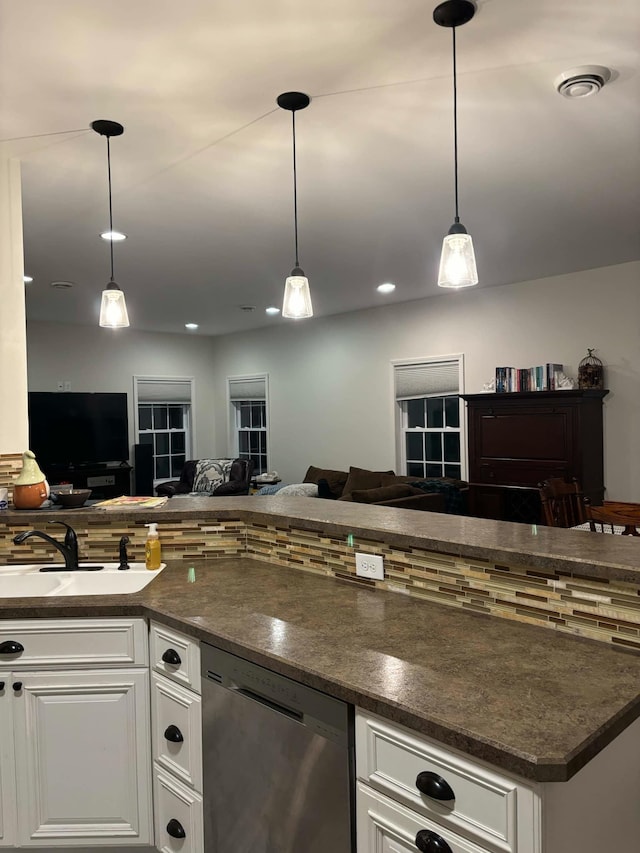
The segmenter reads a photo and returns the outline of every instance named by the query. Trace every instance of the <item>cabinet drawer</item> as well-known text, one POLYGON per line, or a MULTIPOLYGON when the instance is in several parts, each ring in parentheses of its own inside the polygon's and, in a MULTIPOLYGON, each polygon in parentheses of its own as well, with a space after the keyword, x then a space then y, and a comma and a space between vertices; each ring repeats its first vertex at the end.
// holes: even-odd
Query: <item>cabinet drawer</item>
POLYGON ((203 826, 203 805, 201 795, 183 785, 156 766, 154 774, 155 835, 157 849, 163 853, 204 853, 203 826))
POLYGON ((200 651, 198 641, 152 621, 150 635, 151 667, 165 676, 200 694, 200 651))
POLYGON ((358 778, 439 825, 473 840, 481 845, 504 851, 525 853, 525 847, 518 848, 518 824, 532 821, 533 795, 531 789, 410 732, 377 718, 358 712, 356 719, 356 749, 358 778), (442 788, 442 780, 450 787, 453 797, 449 799, 440 799, 421 793, 416 784, 418 775, 424 773, 421 784, 433 787, 434 782, 442 788))
POLYGON ((415 853, 419 849, 416 845, 416 837, 420 832, 432 834, 432 849, 447 853, 487 853, 486 848, 480 848, 474 843, 458 836, 424 818, 420 815, 394 802, 388 798, 358 783, 356 795, 356 808, 358 853, 415 853))
POLYGON ((147 665, 148 661, 146 622, 142 619, 70 619, 17 620, 0 621, 0 645, 11 640, 22 647, 23 651, 0 653, 0 666, 35 666, 42 668, 53 666, 78 667, 147 665))
POLYGON ((202 791, 202 743, 201 720, 201 701, 199 696, 164 677, 156 673, 152 673, 152 718, 153 756, 158 766, 171 773, 183 782, 199 791, 202 791))

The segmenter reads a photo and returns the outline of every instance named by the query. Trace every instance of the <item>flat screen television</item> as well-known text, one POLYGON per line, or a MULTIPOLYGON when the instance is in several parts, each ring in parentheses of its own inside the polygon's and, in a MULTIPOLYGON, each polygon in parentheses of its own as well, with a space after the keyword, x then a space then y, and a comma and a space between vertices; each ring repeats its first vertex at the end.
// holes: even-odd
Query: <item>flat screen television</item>
POLYGON ((30 447, 42 468, 89 465, 99 463, 128 461, 129 451, 127 402, 127 393, 29 392, 28 398, 30 447))

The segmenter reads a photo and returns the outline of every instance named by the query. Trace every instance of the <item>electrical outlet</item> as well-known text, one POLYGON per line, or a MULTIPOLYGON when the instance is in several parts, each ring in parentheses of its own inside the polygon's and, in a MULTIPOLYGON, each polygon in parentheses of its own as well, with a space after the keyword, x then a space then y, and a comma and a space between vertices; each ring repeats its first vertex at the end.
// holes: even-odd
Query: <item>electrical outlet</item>
POLYGON ((57 381, 57 391, 63 391, 64 389, 64 384, 62 380, 58 380, 60 381, 57 381))
POLYGON ((70 392, 71 390, 71 381, 69 380, 64 380, 64 391, 66 392, 70 392))
POLYGON ((384 580, 384 568, 382 556, 356 552, 355 556, 356 560, 356 575, 364 578, 384 580))

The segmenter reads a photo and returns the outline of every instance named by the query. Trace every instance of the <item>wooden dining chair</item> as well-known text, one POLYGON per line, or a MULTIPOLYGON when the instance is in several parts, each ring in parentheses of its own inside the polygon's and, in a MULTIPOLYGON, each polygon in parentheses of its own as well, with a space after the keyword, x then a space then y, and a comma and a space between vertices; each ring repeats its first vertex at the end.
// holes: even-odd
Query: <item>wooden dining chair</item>
POLYGON ((640 505, 610 501, 606 501, 600 506, 586 505, 587 520, 593 532, 621 533, 621 535, 640 537, 640 505))
POLYGON ((539 490, 544 522, 548 526, 564 528, 574 527, 589 521, 586 507, 587 503, 575 477, 571 482, 567 482, 560 478, 551 478, 539 484, 539 490))

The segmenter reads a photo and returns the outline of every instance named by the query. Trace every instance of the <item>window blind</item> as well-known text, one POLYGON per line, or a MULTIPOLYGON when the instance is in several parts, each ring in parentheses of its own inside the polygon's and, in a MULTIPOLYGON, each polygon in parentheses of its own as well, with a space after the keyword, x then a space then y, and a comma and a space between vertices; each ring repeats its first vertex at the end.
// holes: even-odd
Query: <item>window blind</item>
POLYGON ((266 377, 255 377, 257 378, 233 379, 229 379, 229 397, 231 401, 262 400, 266 400, 266 377))
POLYGON ((137 391, 139 403, 152 403, 156 402, 171 403, 191 403, 191 395, 192 385, 191 380, 187 379, 183 380, 179 379, 137 379, 137 391))
POLYGON ((459 360, 448 360, 398 365, 394 365, 395 391, 395 400, 404 400, 421 398, 434 395, 459 393, 459 360))

